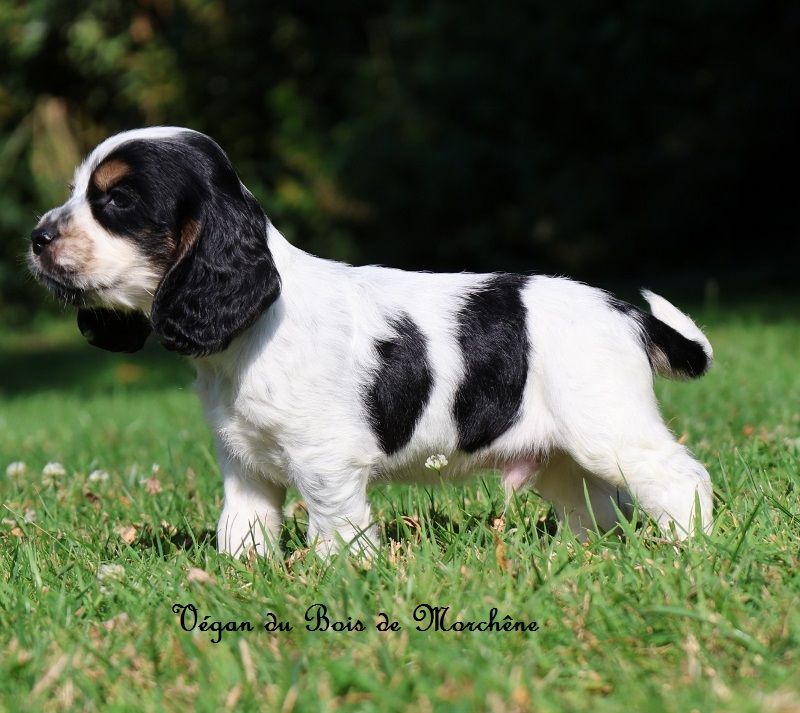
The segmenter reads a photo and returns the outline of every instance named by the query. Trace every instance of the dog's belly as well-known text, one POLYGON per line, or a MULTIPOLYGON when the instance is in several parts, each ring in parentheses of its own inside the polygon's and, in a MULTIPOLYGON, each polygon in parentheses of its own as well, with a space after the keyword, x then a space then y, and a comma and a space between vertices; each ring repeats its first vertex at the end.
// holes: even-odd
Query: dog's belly
MULTIPOLYGON (((381 459, 364 465, 371 470, 370 482, 375 483, 397 483, 435 485, 443 483, 465 483, 482 474, 499 473, 507 490, 518 490, 532 483, 536 475, 546 461, 546 456, 539 454, 531 454, 507 457, 492 453, 475 455, 455 451, 446 456, 447 464, 437 468, 426 467, 427 453, 400 464, 393 464, 381 459)), ((243 415, 231 409, 217 431, 229 454, 255 474, 286 485, 290 484, 292 463, 299 465, 291 447, 277 438, 275 432, 261 424, 255 424, 243 415)))
POLYGON ((538 454, 521 455, 509 458, 491 454, 477 456, 456 452, 446 456, 448 463, 439 469, 425 467, 425 459, 418 459, 398 467, 377 466, 374 472, 374 482, 434 485, 445 483, 463 483, 483 474, 491 473, 500 475, 504 486, 507 490, 518 490, 533 483, 536 476, 546 462, 546 456, 538 454))
POLYGON ((367 471, 370 483, 414 483, 421 484, 462 483, 482 474, 499 471, 506 489, 517 490, 531 483, 546 460, 547 448, 535 445, 548 442, 539 419, 518 421, 498 439, 476 453, 466 453, 457 449, 454 427, 445 428, 432 417, 418 426, 411 448, 395 456, 387 456, 380 451, 365 422, 319 408, 310 411, 303 408, 304 400, 287 398, 279 386, 260 376, 255 384, 245 380, 237 382, 217 373, 199 373, 196 389, 205 407, 206 415, 227 455, 253 476, 288 485, 307 476, 319 477, 336 471, 336 477, 345 472, 367 471), (426 461, 443 453, 447 463, 438 467, 426 467, 426 461))

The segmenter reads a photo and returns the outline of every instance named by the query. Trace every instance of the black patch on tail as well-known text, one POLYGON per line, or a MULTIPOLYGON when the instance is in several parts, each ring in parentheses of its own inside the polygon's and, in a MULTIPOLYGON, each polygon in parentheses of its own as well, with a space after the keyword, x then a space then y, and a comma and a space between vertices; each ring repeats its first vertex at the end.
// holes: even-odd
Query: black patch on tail
POLYGON ((492 442, 508 429, 517 418, 521 405, 528 372, 528 357, 527 314, 520 293, 529 278, 525 275, 498 274, 491 277, 468 294, 457 316, 458 338, 465 365, 465 375, 457 389, 453 409, 458 432, 459 448, 466 452, 472 452, 492 442))
POLYGON ((701 376, 709 369, 710 361, 701 344, 688 338, 653 315, 614 297, 609 297, 609 303, 612 308, 632 318, 639 324, 643 345, 653 370, 657 371, 655 351, 658 350, 667 360, 670 370, 673 374, 687 378, 696 378, 701 376))
POLYGON ((379 365, 364 397, 371 427, 378 440, 382 450, 388 455, 397 451, 408 443, 430 397, 433 381, 427 354, 427 340, 419 328, 408 315, 404 314, 389 322, 396 335, 388 339, 376 342, 375 348, 379 358, 379 365))

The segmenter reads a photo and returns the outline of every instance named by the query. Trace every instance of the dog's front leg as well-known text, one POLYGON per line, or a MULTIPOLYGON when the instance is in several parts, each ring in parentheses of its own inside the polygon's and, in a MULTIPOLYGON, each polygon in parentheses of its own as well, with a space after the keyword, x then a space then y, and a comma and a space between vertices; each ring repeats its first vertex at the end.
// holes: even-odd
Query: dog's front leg
POLYGON ((279 549, 279 538, 283 517, 283 507, 287 488, 259 475, 247 472, 232 458, 226 453, 224 447, 218 446, 219 458, 223 476, 224 504, 217 528, 217 550, 238 557, 252 549, 259 555, 269 554, 279 549))
POLYGON ((371 515, 366 493, 369 471, 362 469, 335 474, 309 476, 304 473, 294 478, 298 488, 305 501, 309 516, 308 543, 322 558, 328 558, 344 546, 359 554, 370 557, 377 552, 379 541, 377 526, 371 522, 371 515))

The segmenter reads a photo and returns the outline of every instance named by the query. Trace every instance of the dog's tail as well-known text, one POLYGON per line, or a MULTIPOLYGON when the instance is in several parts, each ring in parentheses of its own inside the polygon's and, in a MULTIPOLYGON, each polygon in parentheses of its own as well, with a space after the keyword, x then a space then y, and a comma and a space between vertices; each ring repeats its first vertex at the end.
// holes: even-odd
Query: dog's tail
POLYGON ((691 319, 662 297, 644 289, 641 294, 649 304, 652 313, 648 313, 625 303, 615 301, 615 307, 632 317, 639 326, 643 345, 654 372, 663 376, 680 379, 698 378, 707 372, 713 362, 713 349, 708 339, 691 319))

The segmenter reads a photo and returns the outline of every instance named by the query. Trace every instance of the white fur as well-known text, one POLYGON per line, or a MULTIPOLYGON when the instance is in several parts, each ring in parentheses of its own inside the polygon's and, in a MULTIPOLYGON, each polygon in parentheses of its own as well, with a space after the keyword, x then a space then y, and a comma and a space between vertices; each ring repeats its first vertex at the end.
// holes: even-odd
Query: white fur
POLYGON ((455 318, 466 290, 484 281, 487 275, 411 273, 380 267, 353 267, 313 257, 288 244, 276 229, 269 227, 269 245, 283 282, 279 301, 223 353, 196 360, 199 393, 218 439, 225 476, 225 509, 220 522, 220 550, 234 553, 251 543, 262 553, 270 548, 268 537, 281 513, 277 498, 254 498, 251 486, 241 491, 228 486, 233 482, 297 487, 310 513, 310 536, 324 552, 336 546, 337 536, 348 543, 362 533, 371 547, 375 537, 365 490, 372 481, 424 479, 426 457, 444 453, 449 461, 441 477, 457 479, 488 466, 505 471, 513 485, 531 483, 556 504, 557 514, 583 536, 596 524, 606 530, 617 521, 612 499, 622 511, 630 511, 631 495, 668 531, 673 523, 679 539, 693 532, 696 496, 704 529, 710 525, 712 508, 709 475, 674 438, 661 419, 652 388, 652 371, 633 322, 610 307, 604 292, 563 278, 532 277, 523 295, 529 318, 530 368, 520 415, 512 427, 486 448, 470 456, 459 452, 451 404, 465 368, 455 334, 455 318), (410 315, 426 337, 434 384, 431 396, 409 443, 393 456, 383 454, 366 420, 361 395, 375 365, 374 343, 390 334, 388 319, 402 311, 410 315), (251 525, 243 542, 238 529, 228 524, 232 516, 251 525), (586 508, 584 479, 594 515, 586 508))
MULTIPOLYGON (((88 263, 80 265, 80 277, 76 279, 76 286, 92 291, 97 304, 131 310, 138 309, 148 312, 160 280, 159 276, 145 256, 129 240, 109 233, 94 220, 88 202, 84 200, 74 207, 71 219, 82 227, 90 245, 91 257, 88 263)), ((69 253, 65 252, 62 262, 69 253)))
MULTIPOLYGON (((279 532, 286 487, 297 487, 310 515, 309 538, 321 552, 328 553, 344 541, 371 550, 377 538, 367 499, 367 486, 374 482, 419 480, 431 475, 423 466, 431 454, 444 454, 449 460, 440 477, 456 480, 488 467, 501 470, 510 489, 530 484, 554 503, 558 516, 582 536, 596 526, 608 530, 635 501, 667 531, 682 539, 693 532, 696 514, 705 530, 711 525, 712 497, 709 474, 672 435, 661 418, 653 391, 651 366, 643 347, 639 328, 629 316, 609 306, 607 293, 564 278, 532 276, 521 294, 528 314, 529 369, 520 411, 513 425, 487 447, 471 455, 458 451, 453 406, 455 392, 465 372, 455 319, 468 291, 486 281, 488 275, 415 273, 380 267, 354 267, 312 256, 290 245, 272 225, 267 240, 283 285, 278 300, 222 353, 196 359, 198 393, 216 437, 226 499, 218 528, 218 549, 236 555, 252 545, 261 554, 272 550, 279 532), (425 336, 433 381, 431 395, 408 444, 391 456, 384 455, 368 423, 363 396, 376 365, 375 342, 391 335, 391 318, 407 313, 425 336)), ((90 232, 102 277, 95 275, 96 285, 108 287, 98 295, 107 304, 148 310, 157 281, 130 245, 111 235, 90 232)), ((163 138, 184 130, 168 126, 113 136, 98 147, 77 170, 70 209, 84 211, 86 186, 92 171, 113 148, 130 139, 163 138)), ((692 321, 662 298, 645 292, 655 316, 702 345, 710 358, 712 346, 692 321)))

